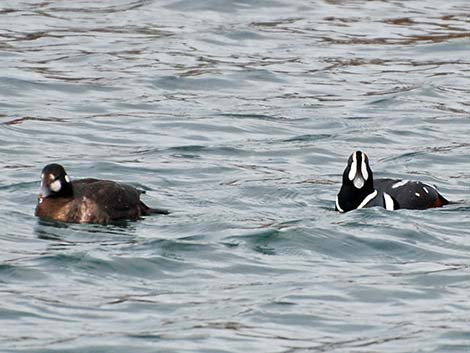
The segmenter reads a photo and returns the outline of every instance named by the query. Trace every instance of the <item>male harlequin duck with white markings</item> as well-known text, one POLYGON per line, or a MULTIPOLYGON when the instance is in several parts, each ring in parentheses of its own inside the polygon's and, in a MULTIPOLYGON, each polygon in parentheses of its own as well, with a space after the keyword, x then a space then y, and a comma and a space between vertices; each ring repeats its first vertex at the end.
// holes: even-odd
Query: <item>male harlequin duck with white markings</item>
POLYGON ((118 183, 113 181, 94 179, 90 178, 71 181, 69 177, 62 166, 58 164, 49 164, 43 168, 41 178, 41 193, 38 199, 35 215, 43 219, 71 223, 93 223, 106 224, 124 220, 136 220, 145 215, 156 214, 169 214, 166 210, 150 208, 139 199, 142 192, 130 185, 118 183))
POLYGON ((347 212, 351 210, 367 207, 379 206, 388 210, 407 209, 424 209, 436 207, 441 207, 449 203, 437 190, 436 187, 417 181, 413 181, 389 179, 374 179, 372 171, 370 167, 367 155, 360 151, 356 151, 349 157, 348 164, 343 174, 343 179, 341 188, 336 198, 336 210, 340 212, 347 212))

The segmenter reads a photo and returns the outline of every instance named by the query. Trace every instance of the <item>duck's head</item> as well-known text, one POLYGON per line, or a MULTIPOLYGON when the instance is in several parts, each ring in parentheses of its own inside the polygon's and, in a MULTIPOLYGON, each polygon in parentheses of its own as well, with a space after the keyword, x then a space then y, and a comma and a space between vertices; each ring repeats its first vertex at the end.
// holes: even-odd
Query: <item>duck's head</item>
POLYGON ((41 176, 41 197, 45 198, 54 197, 69 197, 73 196, 73 190, 71 181, 64 168, 61 165, 53 163, 45 166, 42 171, 41 176))

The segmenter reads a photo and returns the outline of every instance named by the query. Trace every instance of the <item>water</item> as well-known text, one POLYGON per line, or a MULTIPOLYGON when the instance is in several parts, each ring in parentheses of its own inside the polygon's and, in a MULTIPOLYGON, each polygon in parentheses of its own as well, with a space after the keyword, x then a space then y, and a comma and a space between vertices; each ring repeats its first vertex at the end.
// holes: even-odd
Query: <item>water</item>
POLYGON ((172 0, 46 1, 3 1, 0 5, 0 222, 0 347, 2 352, 258 352, 469 352, 470 227, 469 90, 470 7, 466 1, 291 1, 172 0), (171 216, 151 217, 124 226, 64 225, 40 222, 33 216, 42 166, 51 162, 62 162, 73 179, 92 176, 128 182, 147 190, 146 204, 172 209, 171 216), (380 209, 366 209, 342 215, 334 212, 334 200, 348 155, 357 148, 368 153, 375 175, 417 179, 438 185, 445 196, 460 203, 442 209, 390 212, 380 209))

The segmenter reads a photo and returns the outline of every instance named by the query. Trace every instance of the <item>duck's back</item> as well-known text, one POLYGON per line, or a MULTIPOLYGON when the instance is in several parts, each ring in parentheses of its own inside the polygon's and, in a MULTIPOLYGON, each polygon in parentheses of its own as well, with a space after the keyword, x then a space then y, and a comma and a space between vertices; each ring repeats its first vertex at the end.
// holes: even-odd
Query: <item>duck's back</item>
POLYGON ((125 219, 134 220, 146 214, 148 207, 140 201, 140 195, 142 192, 130 185, 118 183, 113 181, 93 179, 83 179, 72 181, 73 193, 72 197, 45 198, 38 206, 36 210, 36 215, 43 218, 66 222, 81 223, 101 223, 103 224, 125 219))
POLYGON ((411 209, 423 209, 436 207, 440 207, 449 203, 438 191, 434 186, 417 181, 400 180, 390 179, 374 179, 374 187, 380 192, 385 192, 391 196, 397 201, 400 208, 411 209))

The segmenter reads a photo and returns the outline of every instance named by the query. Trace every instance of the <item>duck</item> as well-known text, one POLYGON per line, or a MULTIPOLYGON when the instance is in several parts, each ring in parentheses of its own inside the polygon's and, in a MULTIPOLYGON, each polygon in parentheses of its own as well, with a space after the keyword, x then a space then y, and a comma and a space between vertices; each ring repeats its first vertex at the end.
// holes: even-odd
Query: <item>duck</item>
POLYGON ((128 220, 135 221, 144 216, 155 214, 169 214, 168 210, 149 207, 140 200, 140 195, 145 192, 128 184, 107 180, 88 178, 76 180, 71 180, 62 165, 55 163, 45 165, 41 173, 41 189, 35 211, 35 215, 43 220, 71 223, 84 223, 107 224, 128 220))
POLYGON ((386 210, 413 209, 421 210, 430 208, 441 207, 450 203, 438 190, 436 186, 419 181, 414 181, 386 178, 374 179, 372 170, 371 170, 368 157, 363 151, 355 151, 350 156, 346 167, 343 173, 341 188, 336 197, 335 207, 336 211, 342 213, 357 209, 376 206, 385 208, 386 210))

